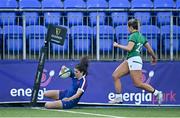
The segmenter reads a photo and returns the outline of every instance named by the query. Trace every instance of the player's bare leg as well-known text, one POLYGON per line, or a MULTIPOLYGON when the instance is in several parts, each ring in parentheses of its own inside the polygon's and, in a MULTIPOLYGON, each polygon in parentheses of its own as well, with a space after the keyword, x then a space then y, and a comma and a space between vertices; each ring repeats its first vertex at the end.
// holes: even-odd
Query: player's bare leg
POLYGON ((49 90, 45 92, 44 95, 44 96, 52 99, 57 100, 59 99, 59 90, 49 90))
POLYGON ((163 97, 162 92, 155 89, 150 85, 146 83, 143 83, 141 77, 142 79, 142 71, 140 70, 131 70, 130 73, 132 79, 135 86, 139 88, 143 89, 149 92, 155 94, 153 95, 157 96, 158 100, 158 103, 161 104, 163 97))
POLYGON ((122 103, 123 102, 122 98, 122 94, 121 93, 122 87, 121 83, 120 78, 125 75, 128 74, 129 70, 128 68, 128 64, 127 61, 125 61, 121 63, 115 70, 112 75, 114 82, 115 89, 116 93, 115 99, 111 101, 108 102, 113 104, 116 103, 122 103))
POLYGON ((57 101, 50 102, 46 102, 45 104, 45 108, 50 109, 58 109, 56 108, 61 109, 63 108, 62 101, 61 100, 57 100, 57 101))

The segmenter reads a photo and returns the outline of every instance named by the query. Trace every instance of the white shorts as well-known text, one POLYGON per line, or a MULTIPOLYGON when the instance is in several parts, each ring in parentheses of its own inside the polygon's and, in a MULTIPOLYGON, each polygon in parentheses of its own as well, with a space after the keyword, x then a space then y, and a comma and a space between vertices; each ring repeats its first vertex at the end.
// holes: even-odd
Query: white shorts
POLYGON ((136 57, 132 57, 127 60, 128 64, 129 70, 142 70, 142 66, 143 64, 142 60, 140 56, 134 56, 136 57))

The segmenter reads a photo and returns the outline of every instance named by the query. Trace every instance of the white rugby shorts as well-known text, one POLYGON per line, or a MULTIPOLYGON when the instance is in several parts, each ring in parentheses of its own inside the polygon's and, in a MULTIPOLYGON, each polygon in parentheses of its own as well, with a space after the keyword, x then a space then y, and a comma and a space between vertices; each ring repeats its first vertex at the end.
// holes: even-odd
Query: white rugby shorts
POLYGON ((140 56, 136 56, 132 57, 127 60, 128 64, 129 70, 142 70, 142 66, 143 64, 142 60, 140 56))

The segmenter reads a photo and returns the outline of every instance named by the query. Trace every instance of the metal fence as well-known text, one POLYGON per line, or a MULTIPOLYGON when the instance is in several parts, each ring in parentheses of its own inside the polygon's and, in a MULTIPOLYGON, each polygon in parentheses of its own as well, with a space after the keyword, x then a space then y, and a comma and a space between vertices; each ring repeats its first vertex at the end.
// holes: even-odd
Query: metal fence
MULTIPOLYGON (((1 60, 16 59, 20 60, 33 59, 38 60, 40 53, 40 48, 43 46, 45 37, 47 32, 47 28, 49 23, 64 26, 68 29, 68 31, 64 46, 60 46, 55 44, 50 44, 48 52, 48 60, 67 60, 71 59, 75 60, 85 55, 89 56, 93 60, 105 60, 109 61, 122 59, 126 57, 126 51, 119 49, 113 48, 113 42, 116 41, 122 44, 126 45, 129 33, 127 30, 127 23, 128 19, 133 18, 138 18, 141 22, 141 33, 147 38, 149 42, 152 46, 159 60, 180 60, 180 38, 179 40, 180 32, 180 22, 179 13, 175 11, 158 11, 154 12, 150 11, 107 11, 83 11, 41 11, 42 12, 34 11, 36 12, 30 11, 13 11, 3 12, 1 9, 0 24, 1 25, 0 32, 0 56, 1 60)), ((142 48, 142 56, 144 60, 149 60, 148 54, 146 50, 142 48)))

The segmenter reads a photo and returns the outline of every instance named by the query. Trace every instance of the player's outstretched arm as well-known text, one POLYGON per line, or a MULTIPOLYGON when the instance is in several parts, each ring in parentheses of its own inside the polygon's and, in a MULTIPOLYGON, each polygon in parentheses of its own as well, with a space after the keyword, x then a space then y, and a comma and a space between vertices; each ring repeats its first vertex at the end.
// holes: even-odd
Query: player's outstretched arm
POLYGON ((131 51, 132 50, 134 46, 134 42, 129 41, 128 43, 129 44, 125 46, 117 43, 118 42, 114 42, 113 45, 115 47, 120 48, 127 51, 131 51))
POLYGON ((150 55, 151 55, 152 59, 152 63, 154 64, 158 61, 157 60, 156 56, 152 48, 148 42, 144 45, 150 55))

